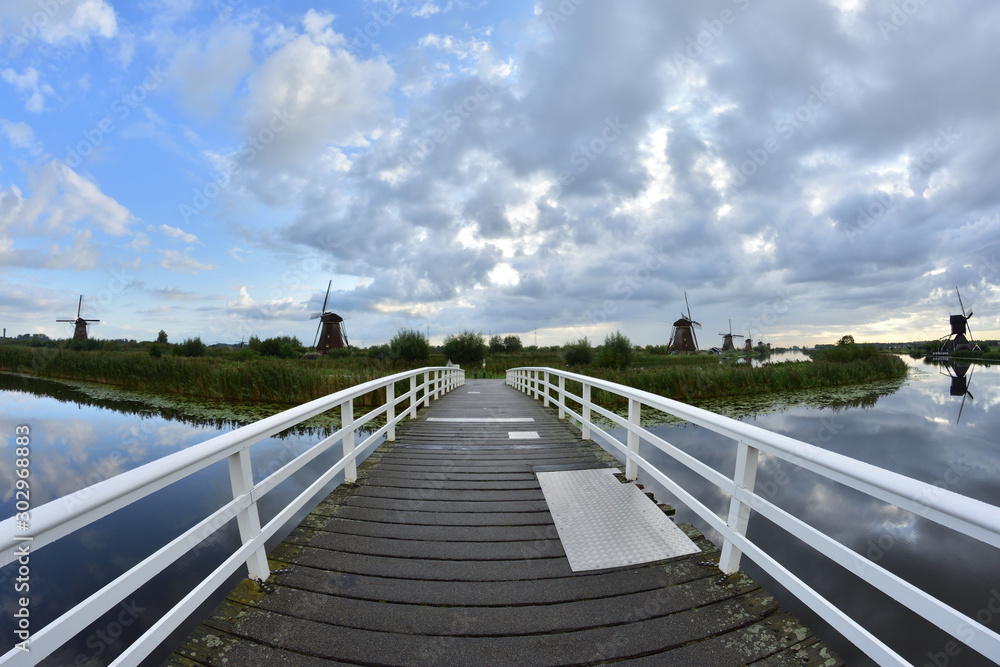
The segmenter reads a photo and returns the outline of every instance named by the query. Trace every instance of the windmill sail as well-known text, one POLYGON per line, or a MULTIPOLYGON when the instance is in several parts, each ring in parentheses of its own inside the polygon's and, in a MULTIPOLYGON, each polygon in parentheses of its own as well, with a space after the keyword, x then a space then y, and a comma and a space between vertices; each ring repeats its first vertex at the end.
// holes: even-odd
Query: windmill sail
POLYGON ((344 323, 344 318, 337 314, 326 310, 332 283, 330 279, 321 312, 313 314, 310 319, 320 319, 314 339, 314 347, 318 353, 324 353, 331 349, 349 348, 349 344, 344 323))

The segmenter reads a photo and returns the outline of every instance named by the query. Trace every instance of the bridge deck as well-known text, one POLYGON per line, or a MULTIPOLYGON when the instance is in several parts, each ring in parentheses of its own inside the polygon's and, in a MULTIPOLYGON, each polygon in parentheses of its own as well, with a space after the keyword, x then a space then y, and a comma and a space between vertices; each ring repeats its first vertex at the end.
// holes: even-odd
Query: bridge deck
POLYGON ((718 559, 717 548, 689 525, 682 526, 703 553, 638 566, 576 573, 571 571, 535 472, 617 466, 617 462, 596 445, 580 442, 579 431, 524 395, 496 380, 469 381, 399 428, 396 443, 384 443, 359 469, 358 486, 337 488, 269 556, 272 568, 289 570, 270 576, 268 591, 245 579, 165 664, 177 666, 210 665, 573 665, 620 661, 630 665, 821 665, 840 664, 814 637, 747 576, 739 574, 719 584, 720 570, 698 562, 718 559), (537 431, 538 439, 511 439, 511 432, 537 431), (440 421, 483 417, 494 422, 440 421), (531 423, 502 420, 531 417, 531 423))

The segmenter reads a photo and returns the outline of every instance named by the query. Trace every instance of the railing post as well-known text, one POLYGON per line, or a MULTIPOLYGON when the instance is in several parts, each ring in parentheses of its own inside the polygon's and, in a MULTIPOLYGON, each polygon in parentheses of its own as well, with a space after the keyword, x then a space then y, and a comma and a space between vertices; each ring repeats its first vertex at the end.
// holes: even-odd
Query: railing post
POLYGON ((342 439, 344 456, 349 457, 345 467, 345 482, 352 483, 357 481, 357 472, 354 448, 355 448, 353 403, 353 399, 349 399, 341 404, 341 420, 342 426, 346 431, 342 439))
MULTIPOLYGON (((248 449, 243 449, 228 457, 229 470, 232 489, 234 499, 251 492, 253 488, 252 468, 248 449)), ((245 544, 261 533, 261 527, 257 505, 254 501, 237 515, 237 520, 241 542, 245 544)), ((251 553, 247 560, 248 578, 264 581, 268 578, 270 574, 264 546, 251 553)))
MULTIPOLYGON (((638 428, 640 421, 640 402, 636 399, 629 399, 628 416, 630 428, 627 435, 627 445, 629 453, 633 453, 638 454, 639 448, 639 434, 632 429, 638 428)), ((637 480, 638 464, 633 458, 629 457, 626 462, 626 478, 629 482, 637 480)))
MULTIPOLYGON (((737 460, 734 475, 734 479, 737 489, 742 488, 752 492, 754 488, 757 470, 759 450, 741 440, 738 444, 737 460)), ((734 532, 745 536, 748 525, 751 508, 740 500, 734 495, 731 499, 727 524, 734 532)), ((719 568, 726 573, 732 573, 738 571, 742 553, 729 539, 724 541, 719 563, 719 568)))
POLYGON ((584 383, 582 387, 582 398, 583 402, 582 409, 582 417, 583 421, 581 426, 582 436, 582 440, 591 440, 590 430, 591 410, 590 406, 591 400, 591 385, 584 383))
POLYGON ((550 402, 549 391, 549 375, 548 371, 542 371, 542 386, 544 393, 543 406, 548 407, 550 402))
POLYGON ((418 406, 417 393, 417 374, 415 373, 410 376, 410 419, 416 419, 418 406))
POLYGON ((428 370, 424 372, 424 378, 423 389, 424 393, 423 398, 424 406, 425 408, 430 406, 430 395, 432 384, 431 377, 432 371, 428 370))
POLYGON ((391 381, 386 386, 386 401, 387 409, 386 416, 388 429, 386 438, 390 443, 395 441, 395 381, 391 381))
POLYGON ((558 417, 560 420, 565 419, 565 377, 560 374, 558 384, 558 417))

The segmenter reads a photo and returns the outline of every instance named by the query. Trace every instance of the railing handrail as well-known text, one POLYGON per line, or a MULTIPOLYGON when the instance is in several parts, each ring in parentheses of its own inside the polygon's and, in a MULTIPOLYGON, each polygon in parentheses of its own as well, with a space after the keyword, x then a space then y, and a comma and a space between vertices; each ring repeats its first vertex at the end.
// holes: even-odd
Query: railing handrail
MULTIPOLYGON (((86 626, 83 619, 94 619, 123 600, 115 594, 127 595, 234 518, 239 518, 242 546, 191 592, 205 599, 214 589, 206 583, 217 581, 246 562, 252 577, 267 578, 267 565, 262 542, 277 531, 297 507, 304 505, 342 469, 350 482, 357 456, 384 434, 392 441, 396 424, 408 415, 415 416, 419 401, 424 403, 464 383, 464 370, 451 366, 430 366, 382 377, 321 397, 150 462, 30 510, 30 539, 17 534, 15 516, 0 522, 0 567, 16 560, 16 550, 28 544, 32 553, 56 540, 218 461, 229 459, 234 498, 199 523, 37 632, 32 633, 31 653, 14 648, 0 657, 0 665, 34 664, 86 626), (254 484, 247 451, 252 445, 312 417, 338 407, 342 409, 342 426, 338 431, 313 446, 264 479, 254 484), (344 456, 261 530, 255 501, 339 440, 344 443, 344 456), (386 402, 355 422, 353 415, 353 399, 386 387, 386 402), (387 423, 355 447, 354 431, 385 412, 387 423), (410 390, 396 397, 394 383, 410 379, 410 390), (395 406, 409 399, 410 405, 396 415, 395 406), (36 650, 36 641, 44 643, 40 650, 36 650), (424 375, 422 384, 416 384, 419 375, 424 375)), ((125 652, 139 659, 155 649, 155 644, 136 648, 151 636, 161 636, 169 632, 160 621, 125 652)), ((174 627, 198 604, 187 600, 190 595, 168 612, 174 627)))
POLYGON ((1000 507, 995 506, 771 431, 642 390, 587 376, 547 367, 522 367, 507 370, 507 383, 546 402, 555 401, 561 419, 566 413, 580 421, 584 439, 594 430, 625 456, 627 479, 634 480, 640 466, 722 534, 724 541, 719 567, 728 573, 738 570, 741 553, 745 553, 840 632, 882 664, 909 664, 900 656, 799 579, 745 535, 751 508, 789 533, 846 568, 854 567, 856 576, 897 598, 902 604, 953 635, 961 634, 966 645, 995 660, 1000 659, 1000 635, 900 578, 831 537, 791 515, 754 492, 758 451, 762 451, 980 540, 1000 548, 1000 507), (705 466, 639 425, 640 406, 646 406, 683 419, 738 442, 736 471, 732 480, 705 466), (674 458, 731 496, 728 520, 700 502, 639 455, 640 438, 674 458), (594 387, 629 399, 628 419, 594 404, 589 398, 594 387), (628 443, 624 445, 589 418, 592 410, 626 430, 628 443), (565 380, 580 382, 582 389, 580 397, 565 390, 565 380), (567 399, 582 406, 579 414, 567 405, 567 399), (558 386, 550 381, 550 376, 559 378, 558 386))

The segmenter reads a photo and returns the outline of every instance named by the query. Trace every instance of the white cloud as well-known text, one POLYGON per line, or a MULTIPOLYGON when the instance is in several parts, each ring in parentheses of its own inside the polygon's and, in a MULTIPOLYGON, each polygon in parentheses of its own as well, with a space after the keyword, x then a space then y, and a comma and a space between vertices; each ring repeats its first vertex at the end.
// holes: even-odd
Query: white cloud
POLYGON ((428 2, 412 12, 413 17, 426 18, 439 13, 441 9, 436 3, 428 2))
POLYGON ((83 0, 75 5, 72 12, 66 20, 62 20, 63 11, 58 13, 52 19, 41 31, 43 38, 50 43, 69 41, 87 44, 93 36, 109 39, 115 36, 118 28, 114 9, 103 0, 83 0))
POLYGON ((20 92, 28 92, 29 94, 24 108, 33 113, 41 113, 45 107, 45 95, 55 95, 53 88, 48 83, 39 83, 39 72, 32 67, 27 67, 22 75, 12 69, 8 68, 0 72, 0 76, 6 82, 12 85, 20 92))
POLYGON ((206 30, 193 33, 184 41, 178 44, 171 39, 164 41, 162 48, 173 53, 168 79, 179 91, 185 109, 202 117, 213 117, 232 100, 235 88, 252 67, 253 26, 225 23, 206 30))
POLYGON ((196 235, 185 232, 179 228, 173 227, 163 224, 161 224, 158 228, 160 232, 169 237, 180 240, 186 243, 194 243, 198 241, 198 239, 196 235))
POLYGON ((278 170, 290 175, 310 173, 315 160, 331 145, 350 146, 367 146, 370 137, 379 133, 391 117, 387 93, 394 76, 392 69, 384 62, 358 60, 344 50, 335 49, 311 36, 301 35, 277 50, 250 76, 242 123, 243 135, 249 139, 235 155, 246 164, 253 164, 255 169, 278 170))
POLYGON ((35 136, 33 128, 25 122, 11 122, 4 119, 0 119, 0 130, 7 138, 12 147, 26 149, 35 154, 40 154, 41 148, 35 142, 35 136))
POLYGON ((172 250, 158 250, 160 258, 158 264, 160 267, 170 271, 189 274, 197 274, 202 273, 216 269, 217 267, 213 265, 203 263, 180 251, 172 250))
POLYGON ((247 285, 241 285, 236 298, 226 304, 226 310, 231 314, 243 317, 251 317, 256 320, 304 319, 306 308, 302 303, 296 303, 292 297, 287 297, 262 301, 257 301, 251 297, 247 285))

